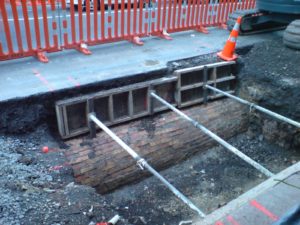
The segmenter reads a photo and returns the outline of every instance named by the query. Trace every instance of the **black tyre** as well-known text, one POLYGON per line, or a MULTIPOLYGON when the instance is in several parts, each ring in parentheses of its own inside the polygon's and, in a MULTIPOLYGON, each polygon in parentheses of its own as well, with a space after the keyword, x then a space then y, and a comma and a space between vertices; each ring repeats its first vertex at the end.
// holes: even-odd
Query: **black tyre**
POLYGON ((286 46, 291 48, 300 50, 300 20, 296 20, 289 24, 284 33, 283 38, 283 42, 286 46))

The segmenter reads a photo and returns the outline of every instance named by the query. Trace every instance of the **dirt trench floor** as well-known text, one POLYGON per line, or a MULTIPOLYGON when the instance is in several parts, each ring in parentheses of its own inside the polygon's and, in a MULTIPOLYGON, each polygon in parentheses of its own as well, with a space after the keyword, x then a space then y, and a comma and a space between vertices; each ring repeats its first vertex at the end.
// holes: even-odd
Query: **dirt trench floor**
MULTIPOLYGON (((183 193, 187 196, 203 211, 207 214, 224 205, 228 202, 265 180, 267 178, 255 169, 222 147, 215 147, 203 153, 199 153, 181 164, 165 170, 161 174, 183 193)), ((129 222, 138 225, 148 224, 167 225, 179 224, 180 221, 193 219, 198 216, 190 209, 176 198, 167 188, 154 177, 151 177, 137 184, 128 186, 114 192, 105 196, 108 201, 117 206, 124 217, 128 218, 129 222)), ((229 140, 230 143, 255 160, 273 172, 277 173, 300 160, 300 153, 294 149, 286 150, 264 140, 262 136, 251 138, 245 133, 237 136, 229 140)))
MULTIPOLYGON (((117 225, 127 224, 140 225, 148 224, 155 225, 176 225, 182 220, 189 220, 195 218, 196 214, 182 203, 154 177, 148 178, 136 184, 129 185, 109 194, 103 195, 97 194, 93 188, 75 184, 71 168, 65 161, 64 152, 67 148, 63 143, 54 138, 46 124, 40 125, 32 132, 25 134, 0 134, 0 225, 42 225, 93 225, 97 222, 105 221, 119 213, 123 218, 117 225), (45 155, 41 150, 43 146, 49 146, 51 151, 45 155)), ((163 171, 162 174, 175 186, 194 201, 206 214, 225 204, 256 185, 267 178, 220 146, 202 153, 196 155, 185 162, 163 171)), ((287 49, 283 47, 280 40, 273 42, 263 43, 253 47, 248 54, 242 58, 243 67, 240 74, 240 79, 245 83, 240 83, 240 94, 283 114, 299 120, 300 116, 299 92, 300 70, 300 52, 287 49)), ((249 122, 254 128, 229 140, 236 147, 272 171, 276 173, 300 160, 300 143, 297 138, 285 141, 293 143, 287 148, 286 142, 281 140, 284 136, 278 131, 274 137, 260 127, 255 123, 256 117, 249 122), (278 139, 278 141, 268 141, 265 137, 278 139)), ((296 137, 299 134, 291 133, 296 137)))
MULTIPOLYGON (((86 225, 92 225, 98 222, 107 220, 117 214, 121 215, 123 219, 118 224, 126 224, 141 225, 145 224, 166 225, 174 225, 183 220, 189 220, 198 216, 180 201, 154 177, 148 178, 136 184, 129 185, 111 193, 102 196, 96 193, 94 189, 86 186, 74 184, 72 172, 68 165, 64 162, 63 150, 49 134, 48 128, 42 126, 33 133, 21 136, 0 136, 1 151, 0 156, 0 224, 5 225, 17 224, 32 225, 38 224, 57 225, 71 224, 86 225), (44 144, 50 146, 50 151, 47 155, 41 151, 44 144)), ((162 175, 199 206, 205 213, 209 213, 263 181, 265 177, 238 158, 221 147, 215 147, 203 153, 198 154, 183 163, 162 171, 162 175)), ((300 152, 295 149, 287 150, 265 141, 262 135, 251 137, 245 133, 232 138, 229 142, 254 159, 275 173, 280 171, 300 160, 300 152)))

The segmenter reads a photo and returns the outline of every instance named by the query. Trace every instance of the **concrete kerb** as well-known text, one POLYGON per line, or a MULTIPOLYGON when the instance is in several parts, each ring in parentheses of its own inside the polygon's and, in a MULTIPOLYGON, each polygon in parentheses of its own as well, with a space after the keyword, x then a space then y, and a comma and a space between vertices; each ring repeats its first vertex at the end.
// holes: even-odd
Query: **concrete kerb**
POLYGON ((200 219, 196 218, 192 221, 197 221, 192 224, 194 225, 210 225, 219 220, 230 213, 231 212, 239 208, 246 203, 255 198, 262 193, 266 191, 279 183, 278 179, 279 180, 283 180, 292 175, 295 173, 300 171, 300 162, 297 163, 289 167, 255 187, 238 197, 237 199, 233 200, 223 207, 214 211, 205 218, 202 220, 198 220, 200 219))

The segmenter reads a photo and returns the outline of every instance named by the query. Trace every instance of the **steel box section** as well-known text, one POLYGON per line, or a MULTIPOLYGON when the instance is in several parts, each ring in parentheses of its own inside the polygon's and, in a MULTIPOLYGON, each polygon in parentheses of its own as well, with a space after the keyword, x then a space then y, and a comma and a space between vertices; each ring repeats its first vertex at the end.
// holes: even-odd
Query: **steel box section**
MULTIPOLYGON (((177 70, 174 72, 178 78, 177 86, 178 96, 178 107, 184 107, 192 105, 203 102, 205 97, 204 85, 209 84, 219 88, 230 93, 234 93, 235 81, 236 78, 232 72, 232 66, 236 65, 233 60, 232 62, 224 62, 205 65, 183 69, 177 70), (205 66, 207 69, 207 77, 206 82, 204 76, 204 70, 205 66)), ((213 92, 209 92, 207 95, 208 99, 212 100, 222 96, 213 92)))
MULTIPOLYGON (((233 93, 235 88, 235 77, 233 73, 233 67, 236 62, 222 62, 200 66, 184 69, 176 70, 173 75, 162 78, 134 84, 130 85, 81 96, 56 102, 56 112, 58 124, 58 130, 63 139, 74 137, 89 132, 89 125, 87 115, 94 112, 96 116, 101 119, 106 126, 114 125, 157 113, 168 109, 167 107, 157 102, 154 102, 150 95, 153 90, 171 104, 180 108, 202 103, 204 100, 203 92, 205 84, 220 88, 228 93, 233 93), (204 68, 208 68, 208 73, 207 82, 204 82, 203 73, 204 68), (92 108, 89 106, 88 102, 92 103, 92 108), (200 92, 192 92, 195 90, 200 90, 200 92)), ((207 93, 207 100, 213 100, 222 97, 222 95, 209 91, 207 93)))

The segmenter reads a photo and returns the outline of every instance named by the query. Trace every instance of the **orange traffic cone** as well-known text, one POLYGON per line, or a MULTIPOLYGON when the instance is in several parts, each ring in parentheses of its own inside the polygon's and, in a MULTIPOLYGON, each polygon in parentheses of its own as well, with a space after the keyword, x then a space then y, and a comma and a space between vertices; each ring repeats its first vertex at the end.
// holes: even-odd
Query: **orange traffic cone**
POLYGON ((236 59, 237 57, 236 53, 235 55, 234 53, 237 39, 241 22, 242 18, 243 17, 238 17, 236 22, 225 45, 223 50, 217 54, 220 58, 226 61, 231 61, 236 59))

